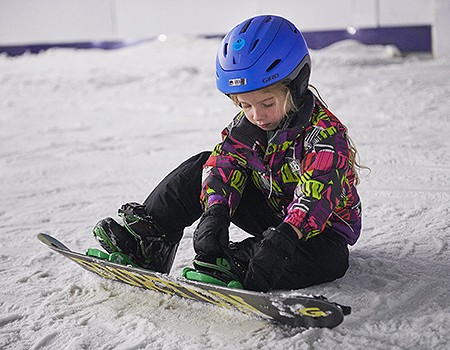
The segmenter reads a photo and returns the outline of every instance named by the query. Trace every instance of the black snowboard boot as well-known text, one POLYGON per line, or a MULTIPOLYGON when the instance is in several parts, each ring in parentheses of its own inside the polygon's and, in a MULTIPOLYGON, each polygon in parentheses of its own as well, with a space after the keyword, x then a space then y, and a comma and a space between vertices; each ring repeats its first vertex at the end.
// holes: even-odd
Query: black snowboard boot
POLYGON ((93 229, 93 234, 103 248, 109 253, 120 252, 125 254, 136 264, 146 269, 163 273, 169 273, 173 263, 178 245, 178 243, 168 242, 164 234, 150 215, 145 212, 145 207, 137 203, 126 203, 118 211, 119 215, 122 219, 124 226, 120 225, 112 218, 107 218, 99 221, 93 229))

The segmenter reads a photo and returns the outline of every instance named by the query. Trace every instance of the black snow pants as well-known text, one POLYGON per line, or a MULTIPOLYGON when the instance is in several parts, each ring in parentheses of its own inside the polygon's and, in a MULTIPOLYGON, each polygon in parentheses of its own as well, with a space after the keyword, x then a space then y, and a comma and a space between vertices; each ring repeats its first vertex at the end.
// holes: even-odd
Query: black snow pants
MULTIPOLYGON (((203 212, 200 202, 202 168, 211 152, 203 152, 188 159, 165 177, 150 194, 144 202, 147 213, 153 217, 165 234, 170 243, 178 243, 181 239, 185 228, 191 225, 200 217, 203 212)), ((274 289, 297 289, 332 281, 343 276, 348 269, 349 253, 345 239, 337 233, 328 228, 324 232, 306 241, 298 240, 294 255, 286 263, 280 276, 275 276, 274 289)), ((252 181, 248 181, 239 204, 232 217, 231 222, 252 236, 236 244, 237 249, 236 256, 241 262, 249 263, 262 238, 262 233, 270 227, 279 225, 282 221, 270 208, 262 192, 258 190, 252 181)))

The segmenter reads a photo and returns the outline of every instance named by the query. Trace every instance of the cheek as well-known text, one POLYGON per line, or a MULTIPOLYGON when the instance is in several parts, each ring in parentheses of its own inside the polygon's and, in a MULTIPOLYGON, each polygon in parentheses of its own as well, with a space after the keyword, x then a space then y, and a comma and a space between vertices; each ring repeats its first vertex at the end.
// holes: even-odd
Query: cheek
POLYGON ((247 120, 252 124, 254 125, 258 125, 258 122, 254 119, 252 115, 246 115, 247 120))
POLYGON ((277 120, 279 121, 283 120, 284 116, 284 113, 280 111, 277 116, 277 120))
POLYGON ((255 119, 253 118, 254 116, 251 110, 247 110, 245 111, 244 112, 244 113, 247 119, 251 121, 252 121, 255 119))
POLYGON ((272 118, 273 121, 276 122, 280 122, 282 121, 284 117, 284 113, 283 109, 279 108, 277 108, 277 109, 273 111, 272 118))

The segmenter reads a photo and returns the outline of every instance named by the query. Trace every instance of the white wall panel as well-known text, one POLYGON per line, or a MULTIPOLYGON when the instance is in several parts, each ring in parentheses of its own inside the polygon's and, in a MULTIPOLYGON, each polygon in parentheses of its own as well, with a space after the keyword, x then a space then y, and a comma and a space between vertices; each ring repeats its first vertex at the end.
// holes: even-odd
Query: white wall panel
POLYGON ((380 0, 379 10, 380 12, 380 25, 383 26, 408 25, 419 25, 432 23, 433 1, 431 0, 380 0))
POLYGON ((108 0, 12 0, 0 0, 0 45, 10 45, 19 43, 66 42, 88 40, 103 40, 111 37, 111 14, 108 0))
POLYGON ((166 34, 181 33, 190 34, 221 34, 226 32, 233 26, 245 19, 255 14, 255 10, 257 6, 257 0, 227 0, 227 2, 216 0, 116 0, 115 5, 117 13, 117 25, 119 37, 147 37, 163 33, 166 34))
POLYGON ((354 23, 353 26, 358 27, 367 28, 371 28, 379 26, 378 1, 379 0, 352 0, 353 6, 353 11, 352 18, 354 23))
POLYGON ((433 3, 434 8, 433 31, 433 52, 436 57, 446 56, 450 56, 450 0, 434 0, 433 3))
POLYGON ((344 29, 349 26, 360 27, 375 27, 377 17, 375 12, 376 8, 375 4, 376 0, 314 0, 316 1, 304 0, 293 1, 285 0, 276 1, 270 0, 261 0, 261 13, 273 13, 285 16, 293 21, 301 30, 319 30, 344 29))
MULTIPOLYGON (((84 41, 93 41, 117 39, 132 39, 145 38, 160 34, 217 34, 224 33, 237 23, 250 16, 262 13, 272 13, 287 16, 303 31, 320 30, 344 29, 350 26, 368 28, 380 26, 432 24, 433 20, 433 1, 450 2, 450 0, 279 0, 179 0, 0 0, 0 45, 84 41)), ((441 23, 449 18, 440 17, 441 23)))
POLYGON ((351 5, 352 0, 342 0, 338 1, 328 0, 302 1, 282 1, 261 0, 261 12, 279 14, 288 18, 303 30, 331 29, 340 28, 347 28, 350 19, 351 5))

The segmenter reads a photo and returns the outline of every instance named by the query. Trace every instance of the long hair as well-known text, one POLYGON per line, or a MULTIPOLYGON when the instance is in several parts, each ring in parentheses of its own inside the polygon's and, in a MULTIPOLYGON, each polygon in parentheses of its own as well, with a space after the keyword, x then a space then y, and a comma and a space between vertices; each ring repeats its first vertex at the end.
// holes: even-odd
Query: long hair
MULTIPOLYGON (((367 166, 361 165, 360 160, 359 154, 356 147, 354 142, 348 134, 348 130, 345 125, 346 133, 346 137, 348 146, 349 156, 349 164, 355 177, 354 180, 354 184, 357 185, 361 182, 360 179, 360 173, 362 169, 370 171, 371 170, 367 166)), ((322 97, 316 87, 310 84, 309 89, 322 104, 327 108, 329 107, 322 97)))
MULTIPOLYGON (((284 109, 284 113, 286 117, 290 112, 297 110, 297 107, 294 101, 290 88, 289 89, 290 80, 286 79, 284 80, 264 88, 264 92, 271 93, 276 93, 285 96, 284 109)), ((239 102, 238 98, 238 94, 232 94, 228 95, 235 105, 240 108, 242 107, 239 102)))
MULTIPOLYGON (((285 95, 284 112, 286 116, 291 112, 295 112, 298 108, 294 100, 289 86, 291 81, 287 79, 270 86, 263 88, 265 92, 269 93, 273 92, 278 93, 285 95)), ((349 164, 355 177, 354 180, 354 184, 357 185, 360 183, 360 173, 361 169, 366 169, 370 171, 368 167, 361 165, 359 159, 359 154, 353 140, 349 136, 346 127, 346 137, 348 146, 349 156, 349 164)), ((317 88, 310 84, 308 90, 312 92, 317 99, 327 108, 329 107, 320 94, 317 88)), ((229 97, 237 107, 241 107, 238 98, 238 94, 230 94, 229 97)))

